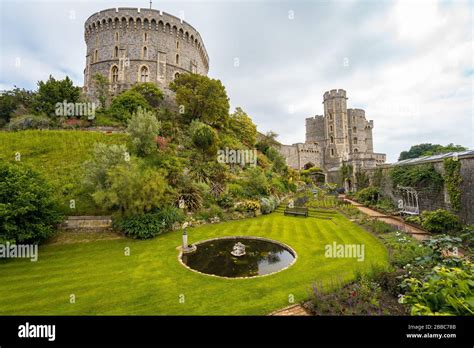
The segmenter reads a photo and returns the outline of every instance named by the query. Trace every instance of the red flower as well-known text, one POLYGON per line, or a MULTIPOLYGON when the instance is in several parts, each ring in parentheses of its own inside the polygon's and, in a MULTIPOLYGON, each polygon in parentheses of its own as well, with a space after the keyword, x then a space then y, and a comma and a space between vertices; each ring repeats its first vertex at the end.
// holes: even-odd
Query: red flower
POLYGON ((355 290, 351 292, 351 296, 354 297, 358 294, 357 293, 355 290))

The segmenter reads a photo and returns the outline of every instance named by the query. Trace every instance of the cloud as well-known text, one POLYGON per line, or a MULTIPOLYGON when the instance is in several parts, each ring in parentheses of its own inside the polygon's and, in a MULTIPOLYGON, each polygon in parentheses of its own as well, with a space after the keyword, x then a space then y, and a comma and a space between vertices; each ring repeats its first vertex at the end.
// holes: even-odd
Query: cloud
MULTIPOLYGON (((155 6, 169 13, 182 14, 201 33, 210 57, 210 76, 221 80, 226 87, 233 107, 240 106, 253 118, 260 131, 275 130, 283 143, 303 142, 305 138, 305 118, 322 113, 322 96, 325 91, 341 87, 348 92, 348 107, 365 108, 367 117, 374 120, 374 146, 376 151, 387 153, 390 161, 395 161, 399 153, 414 144, 425 142, 446 144, 452 142, 473 148, 473 88, 472 5, 467 1, 401 1, 384 2, 362 1, 246 1, 242 2, 162 1, 155 6)), ((59 78, 68 74, 76 84, 82 85, 85 60, 85 46, 83 36, 83 23, 93 12, 111 7, 110 2, 104 0, 70 2, 48 1, 5 1, 1 3, 1 39, 0 88, 9 88, 15 84, 21 87, 34 88, 37 80, 46 79, 50 73, 59 78), (21 67, 14 65, 18 56, 21 60, 21 67)), ((137 6, 134 1, 115 1, 113 6, 126 7, 137 6)))

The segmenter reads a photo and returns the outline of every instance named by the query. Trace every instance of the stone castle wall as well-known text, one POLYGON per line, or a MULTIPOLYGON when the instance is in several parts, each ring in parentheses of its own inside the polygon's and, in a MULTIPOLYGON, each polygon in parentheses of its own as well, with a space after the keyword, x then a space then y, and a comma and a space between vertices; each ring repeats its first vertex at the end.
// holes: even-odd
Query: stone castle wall
POLYGON ((324 116, 319 115, 306 119, 306 139, 304 144, 299 143, 291 145, 283 145, 281 152, 287 159, 287 164, 296 169, 302 169, 306 163, 320 163, 319 167, 326 170, 339 166, 345 162, 351 162, 356 166, 373 167, 385 163, 385 154, 378 154, 373 152, 373 145, 372 130, 374 125, 372 120, 366 120, 365 111, 361 109, 347 109, 347 99, 346 91, 342 89, 334 89, 324 93, 323 97, 324 111, 324 116))
MULTIPOLYGON (((461 207, 460 211, 456 213, 464 223, 474 224, 474 156, 472 156, 460 157, 461 168, 460 173, 462 179, 461 188, 461 207)), ((417 189, 419 201, 420 212, 426 210, 446 209, 451 211, 451 204, 449 200, 449 196, 445 187, 437 193, 429 188, 422 188, 417 189)), ((380 189, 385 196, 390 198, 396 204, 401 197, 400 191, 393 187, 393 184, 390 178, 389 171, 393 166, 387 165, 380 168, 382 170, 383 178, 380 189)), ((442 175, 445 174, 443 159, 432 162, 436 171, 442 175)), ((373 183, 376 168, 366 168, 361 170, 369 176, 369 181, 373 183)), ((338 173, 333 174, 338 176, 338 173)))
POLYGON ((87 48, 86 59, 86 67, 84 73, 84 90, 91 97, 94 93, 94 87, 92 77, 97 73, 104 75, 110 81, 112 94, 116 94, 130 87, 137 82, 154 82, 162 88, 167 88, 170 82, 175 78, 176 74, 190 72, 206 75, 209 68, 209 58, 199 33, 189 24, 172 15, 152 9, 122 8, 103 10, 92 15, 85 21, 85 39, 87 48))

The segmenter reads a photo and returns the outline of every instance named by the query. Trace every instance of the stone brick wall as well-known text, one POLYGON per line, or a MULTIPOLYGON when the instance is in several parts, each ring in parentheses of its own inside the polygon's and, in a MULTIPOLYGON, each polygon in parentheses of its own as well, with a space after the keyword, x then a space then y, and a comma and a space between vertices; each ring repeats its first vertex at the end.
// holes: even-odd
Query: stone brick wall
MULTIPOLYGON (((461 163, 461 175, 462 179, 461 188, 461 207, 460 211, 456 213, 464 223, 474 224, 474 156, 468 156, 466 157, 460 157, 459 160, 461 163)), ((449 200, 449 196, 444 186, 439 192, 435 192, 427 188, 418 189, 420 211, 427 210, 446 209, 451 211, 451 205, 449 200)), ((382 168, 383 178, 381 188, 382 192, 385 196, 390 197, 395 204, 402 198, 399 190, 393 188, 393 184, 390 178, 389 172, 392 166, 388 165, 382 168)), ((433 163, 435 170, 442 175, 445 175, 443 159, 429 163, 433 163)), ((376 168, 362 169, 369 177, 372 183, 376 168)))
POLYGON ((169 83, 174 79, 177 73, 193 72, 206 75, 209 68, 209 58, 199 33, 189 24, 172 15, 155 10, 131 8, 106 9, 90 16, 85 23, 85 39, 87 47, 86 60, 86 67, 84 73, 84 89, 88 96, 93 100, 94 88, 92 78, 96 73, 100 73, 109 79, 111 83, 111 93, 116 94, 131 87, 134 83, 141 82, 141 67, 146 67, 148 71, 147 81, 156 83, 163 89, 168 87, 169 83), (116 67, 119 71, 117 80, 113 80, 112 67, 116 67), (125 63, 125 58, 129 59, 129 67, 125 63))

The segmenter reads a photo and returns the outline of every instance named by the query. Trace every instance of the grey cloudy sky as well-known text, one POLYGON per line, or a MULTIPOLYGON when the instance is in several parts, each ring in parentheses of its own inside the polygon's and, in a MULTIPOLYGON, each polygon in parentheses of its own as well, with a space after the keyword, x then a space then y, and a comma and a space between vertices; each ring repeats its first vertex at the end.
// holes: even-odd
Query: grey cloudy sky
MULTIPOLYGON (((305 118, 322 113, 322 96, 325 91, 337 88, 347 89, 349 107, 366 109, 367 118, 375 121, 374 138, 375 151, 388 153, 388 161, 395 161, 399 153, 414 144, 428 142, 446 144, 452 142, 474 148, 473 79, 473 19, 474 3, 467 0, 441 1, 346 1, 154 1, 152 7, 183 17, 200 32, 210 57, 210 76, 221 80, 226 87, 233 107, 240 106, 252 117, 260 131, 276 130, 282 143, 304 142, 305 118)), ((0 0, 0 90, 16 86, 34 89, 37 81, 47 79, 49 73, 58 78, 69 75, 77 85, 82 85, 85 54, 83 23, 93 12, 112 7, 149 7, 148 0, 120 1, 43 1, 0 0)))

